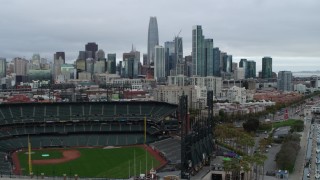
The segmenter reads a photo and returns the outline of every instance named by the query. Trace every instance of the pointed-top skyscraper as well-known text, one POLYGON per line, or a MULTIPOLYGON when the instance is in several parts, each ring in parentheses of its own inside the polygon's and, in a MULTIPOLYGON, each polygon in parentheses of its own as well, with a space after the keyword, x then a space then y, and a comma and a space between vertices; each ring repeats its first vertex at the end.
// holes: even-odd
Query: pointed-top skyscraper
POLYGON ((148 60, 148 65, 154 64, 155 52, 155 46, 159 45, 159 41, 158 28, 157 21, 156 17, 150 17, 148 32, 148 55, 147 62, 148 60))

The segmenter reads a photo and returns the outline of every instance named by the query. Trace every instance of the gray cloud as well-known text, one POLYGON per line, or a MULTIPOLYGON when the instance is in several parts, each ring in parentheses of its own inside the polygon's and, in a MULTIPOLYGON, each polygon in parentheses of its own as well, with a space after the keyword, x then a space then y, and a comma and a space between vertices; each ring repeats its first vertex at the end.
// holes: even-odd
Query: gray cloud
MULTIPOLYGON (((156 1, 142 0, 119 0, 115 1, 95 0, 90 1, 82 0, 54 0, 49 1, 37 0, 2 0, 1 4, 0 19, 0 57, 12 58, 18 56, 31 57, 33 53, 39 53, 44 57, 52 59, 54 51, 65 51, 69 62, 75 59, 79 50, 83 50, 86 43, 94 41, 98 43, 100 48, 104 49, 107 53, 117 53, 117 57, 121 58, 123 52, 130 51, 132 42, 140 52, 145 53, 147 48, 147 29, 150 16, 157 16, 161 43, 171 40, 182 29, 181 35, 184 41, 184 55, 191 54, 191 32, 192 26, 198 24, 203 26, 204 35, 208 38, 214 38, 214 45, 234 56, 236 62, 242 57, 250 57, 259 64, 263 56, 270 56, 274 57, 275 68, 281 68, 284 63, 289 62, 299 63, 298 58, 306 60, 314 70, 318 68, 314 65, 320 57, 320 24, 319 20, 320 14, 320 0, 307 0, 303 1, 297 0, 240 0, 203 0, 197 1, 177 0, 173 1, 169 0, 156 1)), ((290 68, 295 70, 295 65, 290 68)))

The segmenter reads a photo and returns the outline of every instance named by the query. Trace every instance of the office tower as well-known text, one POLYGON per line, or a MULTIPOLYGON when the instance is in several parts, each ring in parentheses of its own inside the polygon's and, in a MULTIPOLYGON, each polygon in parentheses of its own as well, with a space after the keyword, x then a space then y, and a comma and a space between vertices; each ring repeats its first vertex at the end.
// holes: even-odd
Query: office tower
POLYGON ((263 57, 262 60, 262 77, 263 79, 272 78, 272 58, 270 57, 263 57))
POLYGON ((83 60, 87 59, 86 58, 86 51, 79 51, 78 59, 83 60))
POLYGON ((239 67, 246 68, 247 64, 247 59, 240 59, 239 66, 239 67))
POLYGON ((186 71, 186 63, 184 62, 183 55, 183 41, 182 37, 177 37, 179 36, 175 37, 174 41, 175 45, 175 53, 176 69, 175 71, 176 75, 184 75, 186 71))
POLYGON ((99 61, 100 60, 104 60, 105 58, 105 52, 101 49, 100 49, 96 52, 95 56, 97 61, 98 60, 99 61))
POLYGON ((106 62, 105 60, 101 60, 99 61, 95 61, 93 67, 94 65, 94 68, 93 73, 96 74, 105 73, 106 66, 106 62))
POLYGON ((6 66, 7 67, 6 63, 6 59, 4 58, 0 58, 0 79, 4 77, 6 77, 6 68, 7 70, 6 66))
POLYGON ((178 63, 176 67, 175 74, 178 75, 183 75, 188 76, 186 75, 187 71, 187 67, 186 64, 187 64, 184 60, 182 63, 178 63))
POLYGON ((135 66, 134 61, 135 63, 134 58, 131 57, 129 58, 124 61, 125 67, 125 77, 127 78, 129 78, 132 79, 137 77, 133 74, 135 73, 134 70, 135 66))
POLYGON ((65 56, 65 52, 56 52, 54 55, 54 60, 58 59, 62 59, 63 60, 63 64, 65 64, 65 59, 66 61, 65 56))
POLYGON ((204 76, 213 76, 214 74, 214 67, 213 50, 213 39, 205 39, 204 42, 204 54, 205 66, 204 71, 205 69, 204 76))
POLYGON ((168 41, 164 43, 165 57, 165 76, 167 76, 171 75, 170 72, 170 71, 175 70, 176 66, 175 51, 175 43, 172 41, 168 41))
POLYGON ((107 70, 109 74, 116 74, 116 55, 115 53, 113 54, 107 54, 107 59, 108 57, 107 63, 108 61, 107 65, 108 70, 107 68, 107 70))
POLYGON ((244 68, 243 67, 239 67, 239 68, 234 69, 234 79, 237 80, 245 79, 245 75, 244 68))
POLYGON ((175 46, 174 50, 175 50, 174 54, 175 53, 176 58, 175 58, 177 63, 183 63, 183 42, 182 37, 175 37, 174 42, 175 46))
POLYGON ((247 61, 247 68, 248 76, 245 78, 255 78, 256 76, 256 62, 254 61, 247 61))
POLYGON ((123 65, 122 61, 119 61, 119 62, 116 67, 117 67, 117 71, 119 76, 124 77, 123 67, 122 63, 123 65))
POLYGON ((192 33, 192 53, 193 71, 193 76, 205 76, 205 72, 204 70, 205 66, 203 54, 204 54, 203 41, 204 43, 204 37, 202 33, 202 27, 199 25, 195 25, 197 26, 193 26, 192 33))
POLYGON ((56 80, 57 80, 58 77, 61 73, 61 65, 65 64, 65 52, 57 52, 54 54, 53 67, 53 79, 56 80))
POLYGON ((144 52, 143 57, 143 64, 144 66, 148 64, 148 54, 145 54, 144 52))
POLYGON ((123 77, 134 79, 132 78, 137 78, 138 74, 138 65, 140 61, 140 52, 135 50, 133 47, 132 48, 131 52, 127 53, 123 53, 123 62, 125 71, 123 75, 125 76, 123 77))
POLYGON ((32 59, 32 64, 38 66, 36 67, 40 67, 40 55, 38 54, 33 54, 32 59))
POLYGON ((40 60, 40 64, 47 64, 48 62, 49 61, 45 58, 41 58, 40 60))
POLYGON ((76 62, 76 79, 80 78, 79 77, 79 73, 86 71, 86 64, 87 64, 85 59, 77 59, 76 62))
POLYGON ((165 48, 162 46, 155 46, 155 51, 154 68, 154 77, 157 81, 165 78, 166 77, 165 70, 165 48))
POLYGON ((225 52, 223 55, 223 71, 226 73, 231 73, 232 71, 232 55, 227 55, 225 52))
POLYGON ((14 66, 14 73, 19 76, 26 76, 27 74, 27 67, 28 61, 25 59, 17 57, 18 58, 14 58, 13 60, 14 66))
POLYGON ((246 79, 247 78, 249 77, 249 73, 247 65, 247 59, 241 59, 239 63, 239 67, 244 69, 244 73, 246 79))
POLYGON ((279 71, 278 74, 278 90, 281 91, 292 91, 292 72, 290 71, 279 71))
POLYGON ((94 42, 90 42, 85 45, 86 57, 85 59, 90 58, 91 58, 95 59, 95 55, 98 50, 98 45, 94 42))
POLYGON ((159 45, 159 41, 158 28, 157 21, 156 17, 150 17, 148 32, 148 65, 152 65, 154 62, 154 49, 156 45, 159 45))
POLYGON ((238 69, 238 63, 234 62, 232 62, 232 70, 233 72, 238 69))
POLYGON ((93 58, 87 58, 86 61, 86 72, 88 72, 92 74, 93 74, 94 70, 94 64, 95 62, 93 58))
POLYGON ((193 76, 193 66, 192 57, 190 54, 189 56, 185 56, 184 60, 185 59, 186 68, 186 72, 185 74, 189 77, 193 76))
POLYGON ((223 63, 224 56, 228 53, 226 53, 222 51, 220 51, 220 68, 221 76, 222 76, 223 71, 223 67, 224 61, 223 63))
POLYGON ((70 64, 62 64, 61 67, 61 74, 63 78, 62 77, 62 82, 67 82, 71 79, 75 79, 76 77, 76 70, 74 66, 70 64))
POLYGON ((221 70, 220 65, 221 67, 220 62, 220 56, 221 52, 220 52, 219 48, 214 48, 213 51, 213 76, 216 76, 221 77, 221 70))
POLYGON ((51 69, 52 67, 51 63, 49 64, 47 59, 45 58, 41 58, 40 61, 40 69, 45 70, 51 69))
POLYGON ((85 59, 89 59, 87 58, 93 59, 94 56, 93 55, 92 51, 85 51, 85 59))

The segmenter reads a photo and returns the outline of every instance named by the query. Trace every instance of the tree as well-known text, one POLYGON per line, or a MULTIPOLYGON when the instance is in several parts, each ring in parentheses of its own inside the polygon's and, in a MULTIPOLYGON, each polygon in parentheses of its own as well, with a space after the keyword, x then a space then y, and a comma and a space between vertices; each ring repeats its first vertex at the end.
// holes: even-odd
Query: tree
POLYGON ((260 124, 259 120, 255 118, 251 118, 249 119, 245 122, 243 123, 243 127, 245 131, 250 132, 254 132, 259 128, 259 124, 260 124))
POLYGON ((223 168, 226 174, 225 179, 229 179, 228 176, 230 176, 230 172, 231 172, 233 167, 232 166, 232 162, 230 161, 224 160, 223 163, 223 168))
POLYGON ((248 178, 251 179, 252 179, 252 168, 255 162, 254 163, 254 159, 253 156, 247 155, 249 156, 243 156, 242 161, 244 163, 243 168, 246 173, 247 173, 247 180, 248 180, 248 178), (250 171, 250 175, 249 173, 250 171))
POLYGON ((300 149, 300 135, 296 134, 291 134, 284 138, 284 142, 279 152, 277 153, 276 158, 276 162, 278 167, 282 169, 292 171, 295 163, 296 156, 297 156, 300 149))
MULTIPOLYGON (((253 160, 256 164, 259 168, 260 167, 262 166, 263 171, 262 173, 264 176, 264 163, 267 158, 268 157, 264 155, 259 153, 255 153, 253 156, 253 160)), ((257 176, 258 174, 258 167, 257 169, 257 176)))

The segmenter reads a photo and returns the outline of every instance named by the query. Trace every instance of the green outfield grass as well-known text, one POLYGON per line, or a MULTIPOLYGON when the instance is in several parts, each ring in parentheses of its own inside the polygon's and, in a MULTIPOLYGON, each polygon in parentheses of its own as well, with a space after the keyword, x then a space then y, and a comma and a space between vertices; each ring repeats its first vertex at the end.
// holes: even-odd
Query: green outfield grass
MULTIPOLYGON (((81 157, 75 160, 64 163, 52 165, 33 165, 33 172, 35 175, 39 175, 44 172, 46 176, 62 176, 64 173, 68 176, 74 176, 74 174, 78 174, 79 177, 93 177, 116 178, 127 178, 135 173, 137 175, 145 172, 146 168, 146 158, 147 160, 147 168, 149 171, 152 167, 156 167, 160 165, 160 162, 158 161, 151 155, 141 147, 126 147, 122 148, 105 149, 99 148, 76 148, 81 152, 81 157)), ((51 154, 47 159, 51 159, 55 156, 59 159, 59 154, 62 155, 59 150, 36 150, 32 155, 32 159, 45 159, 40 154, 51 154)), ((17 153, 20 161, 21 168, 24 174, 28 174, 27 170, 28 168, 28 156, 25 151, 17 153)))

